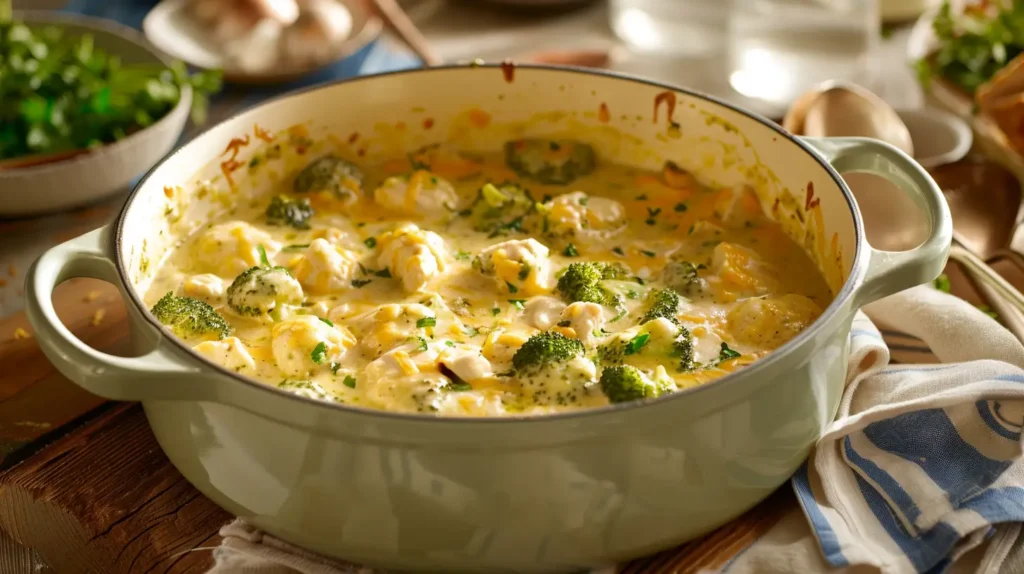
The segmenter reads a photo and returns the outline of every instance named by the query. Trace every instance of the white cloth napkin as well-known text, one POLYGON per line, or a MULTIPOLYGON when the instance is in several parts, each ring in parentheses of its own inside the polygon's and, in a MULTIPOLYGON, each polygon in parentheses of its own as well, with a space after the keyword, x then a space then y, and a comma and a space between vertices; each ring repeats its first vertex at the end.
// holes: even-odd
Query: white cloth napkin
MULTIPOLYGON (((1012 562, 1024 569, 1024 553, 1016 543, 1024 517, 1024 467, 1020 426, 1024 423, 1024 347, 1007 331, 982 312, 959 299, 927 287, 919 287, 872 304, 867 311, 882 328, 894 328, 923 339, 944 365, 889 365, 889 352, 873 322, 859 312, 852 330, 847 386, 835 422, 829 427, 806 463, 791 480, 800 505, 763 537, 721 569, 730 573, 864 571, 892 574, 955 571, 994 572, 1012 562)), ((209 574, 305 574, 370 573, 356 566, 336 562, 296 549, 237 520, 220 530, 224 540, 215 553, 216 564, 209 574)))

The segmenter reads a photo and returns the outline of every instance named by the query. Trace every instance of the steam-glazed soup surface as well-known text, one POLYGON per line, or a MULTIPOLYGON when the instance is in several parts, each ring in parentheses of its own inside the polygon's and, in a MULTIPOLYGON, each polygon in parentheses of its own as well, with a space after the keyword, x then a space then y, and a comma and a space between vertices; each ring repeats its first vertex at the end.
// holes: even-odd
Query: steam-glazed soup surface
POLYGON ((199 228, 171 252, 159 269, 145 299, 157 318, 204 357, 237 373, 309 397, 375 409, 444 415, 494 416, 548 413, 651 398, 702 384, 756 361, 805 329, 832 299, 824 278, 805 253, 763 211, 757 196, 748 187, 714 189, 669 162, 660 172, 640 171, 596 156, 588 145, 568 140, 529 139, 506 142, 503 154, 475 155, 437 145, 387 162, 350 162, 330 154, 315 157, 260 201, 234 206, 227 217, 199 228))

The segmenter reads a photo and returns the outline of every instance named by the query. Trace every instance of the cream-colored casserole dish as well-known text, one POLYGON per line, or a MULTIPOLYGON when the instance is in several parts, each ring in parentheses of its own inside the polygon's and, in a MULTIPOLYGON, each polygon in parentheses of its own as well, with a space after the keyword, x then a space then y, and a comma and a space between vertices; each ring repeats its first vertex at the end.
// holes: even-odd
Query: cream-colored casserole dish
POLYGON ((164 159, 137 187, 115 224, 54 248, 39 260, 28 277, 29 313, 43 349, 60 370, 89 391, 117 400, 141 400, 159 443, 182 474, 218 504, 278 537, 319 552, 375 566, 423 570, 567 571, 622 560, 670 547, 718 526, 760 501, 789 477, 832 418, 843 386, 852 313, 868 301, 935 278, 944 264, 951 239, 951 220, 941 193, 923 169, 896 149, 874 140, 799 140, 760 118, 704 96, 637 79, 573 69, 506 65, 435 68, 364 77, 279 98, 220 124, 164 159), (496 152, 509 139, 570 134, 619 164, 657 170, 669 160, 715 187, 750 185, 764 208, 817 266, 833 297, 816 321, 779 348, 743 368, 708 383, 647 400, 544 415, 466 418, 387 412, 308 398, 246 377, 207 360, 164 330, 143 301, 168 252, 216 215, 264 196, 299 167, 281 166, 279 175, 244 169, 280 138, 297 137, 369 160, 400 155, 443 140, 467 151, 496 152), (94 276, 118 284, 125 293, 141 357, 117 358, 94 351, 75 339, 57 318, 49 297, 55 284, 74 276, 94 276), (892 253, 869 248, 856 203, 836 171, 868 171, 892 180, 926 212, 931 230, 927 240, 912 251, 892 253))

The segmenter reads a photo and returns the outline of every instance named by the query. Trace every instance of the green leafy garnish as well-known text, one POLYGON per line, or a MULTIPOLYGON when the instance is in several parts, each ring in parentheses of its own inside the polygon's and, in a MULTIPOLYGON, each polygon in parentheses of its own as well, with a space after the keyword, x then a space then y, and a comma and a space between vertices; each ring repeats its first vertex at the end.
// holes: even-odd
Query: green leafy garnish
POLYGON ((372 237, 365 238, 363 242, 366 247, 370 249, 374 249, 376 247, 377 243, 377 242, 376 238, 371 236, 372 237))
POLYGON ((266 267, 272 267, 270 262, 266 251, 263 245, 261 244, 257 245, 257 251, 258 251, 261 264, 266 267))
POLYGON ((677 203, 673 208, 675 212, 679 212, 679 213, 687 211, 688 207, 686 203, 677 203))
POLYGON ((322 364, 326 359, 327 348, 325 342, 321 341, 316 345, 312 351, 310 356, 314 363, 318 364, 322 364))
POLYGON ((916 63, 919 78, 925 86, 933 76, 939 76, 951 82, 969 94, 973 94, 983 84, 988 81, 1011 60, 1024 50, 1024 3, 1018 1, 1002 3, 986 3, 994 10, 990 11, 976 6, 967 8, 963 14, 953 14, 949 0, 945 0, 931 24, 938 44, 938 50, 916 63))
POLYGON ((351 281, 351 285, 356 288, 361 288, 368 284, 372 283, 372 279, 354 279, 351 281))
POLYGON ((288 252, 294 252, 301 251, 309 247, 311 244, 292 244, 283 247, 281 251, 288 252))
POLYGON ((741 355, 740 353, 728 347, 728 345, 722 341, 719 355, 718 360, 720 362, 740 357, 741 355))
POLYGON ((416 323, 416 327, 419 328, 434 327, 436 324, 436 317, 424 317, 419 319, 418 319, 416 323))
POLYGON ((641 350, 648 342, 650 335, 646 333, 642 333, 630 340, 626 345, 625 354, 630 355, 635 354, 641 350))
POLYGON ((515 307, 515 308, 520 310, 524 309, 524 306, 525 300, 519 299, 511 299, 507 301, 515 307))
POLYGON ((936 289, 943 292, 947 293, 951 293, 951 283, 947 274, 941 274, 934 280, 933 284, 936 289))
POLYGON ((514 285, 511 283, 506 281, 506 284, 508 289, 511 294, 514 294, 518 292, 518 288, 514 285))
POLYGON ((85 150, 120 140, 161 120, 177 105, 186 86, 192 87, 192 118, 198 124, 204 122, 209 95, 221 90, 220 71, 208 71, 190 75, 184 63, 175 62, 169 66, 159 63, 123 63, 121 58, 110 53, 92 35, 64 30, 56 26, 29 25, 12 19, 9 0, 0 0, 0 159, 85 150))
POLYGON ((577 249, 572 243, 568 243, 564 249, 562 254, 567 257, 577 257, 579 254, 577 249))
POLYGON ((356 388, 356 378, 351 375, 348 375, 344 378, 343 383, 344 385, 350 388, 356 388))
POLYGON ((373 274, 378 277, 385 278, 391 278, 392 276, 389 269, 385 267, 385 268, 378 270, 374 271, 373 274))
POLYGON ((334 326, 333 322, 326 318, 322 318, 322 317, 318 319, 329 326, 334 327, 334 326))

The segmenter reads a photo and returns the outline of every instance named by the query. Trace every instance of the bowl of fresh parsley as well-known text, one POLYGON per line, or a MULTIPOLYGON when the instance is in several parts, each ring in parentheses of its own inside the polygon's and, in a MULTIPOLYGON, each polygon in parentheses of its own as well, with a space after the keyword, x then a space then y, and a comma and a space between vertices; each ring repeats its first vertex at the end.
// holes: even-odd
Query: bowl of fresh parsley
POLYGON ((176 145, 190 116, 197 124, 204 120, 207 96, 220 89, 220 77, 215 71, 190 74, 182 63, 174 61, 150 45, 141 33, 107 20, 53 12, 12 12, 8 2, 0 1, 0 217, 25 216, 82 206, 123 191, 176 145))

